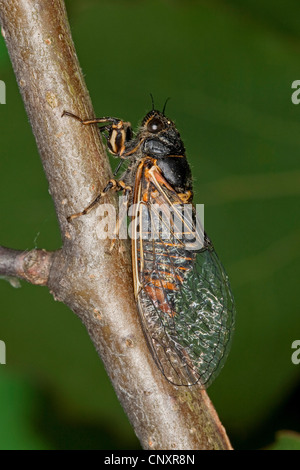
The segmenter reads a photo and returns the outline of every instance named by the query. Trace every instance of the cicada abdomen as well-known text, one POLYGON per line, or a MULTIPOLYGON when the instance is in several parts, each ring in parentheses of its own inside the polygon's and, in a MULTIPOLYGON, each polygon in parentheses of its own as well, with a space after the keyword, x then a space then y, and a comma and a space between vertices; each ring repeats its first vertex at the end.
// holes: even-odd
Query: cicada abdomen
POLYGON ((136 198, 137 202, 134 224, 133 248, 135 287, 142 327, 152 354, 160 370, 170 382, 176 385, 191 385, 198 383, 207 388, 220 370, 228 354, 234 319, 234 304, 227 276, 208 238, 205 234, 193 206, 183 203, 175 191, 171 189, 161 175, 159 185, 154 177, 159 168, 153 168, 151 177, 146 171, 141 172, 136 198), (190 210, 185 212, 186 204, 190 210))

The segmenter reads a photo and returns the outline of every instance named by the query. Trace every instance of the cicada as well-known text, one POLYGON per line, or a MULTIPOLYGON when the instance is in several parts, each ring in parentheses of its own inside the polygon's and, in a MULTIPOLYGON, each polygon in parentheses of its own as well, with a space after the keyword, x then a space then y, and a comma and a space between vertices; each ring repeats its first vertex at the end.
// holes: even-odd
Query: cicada
POLYGON ((82 211, 69 217, 70 221, 91 211, 109 190, 122 191, 132 219, 131 225, 132 265, 135 296, 142 330, 155 363, 169 382, 179 386, 189 386, 198 383, 205 389, 211 384, 223 365, 227 356, 234 327, 234 302, 228 278, 209 238, 199 222, 193 203, 192 175, 185 153, 185 148, 175 124, 153 106, 152 110, 145 116, 136 134, 133 134, 130 123, 117 118, 110 117, 83 119, 69 112, 62 113, 78 120, 82 125, 101 124, 99 128, 106 140, 109 153, 121 159, 114 176, 118 174, 123 163, 127 163, 126 168, 118 179, 111 179, 101 193, 82 211))

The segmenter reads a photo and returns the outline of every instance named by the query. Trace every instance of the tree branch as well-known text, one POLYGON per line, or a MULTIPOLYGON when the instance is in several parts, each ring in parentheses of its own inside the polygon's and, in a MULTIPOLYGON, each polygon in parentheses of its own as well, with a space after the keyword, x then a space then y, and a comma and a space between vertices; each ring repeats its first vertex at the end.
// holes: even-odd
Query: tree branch
MULTIPOLYGON (((91 127, 85 128, 74 120, 61 118, 63 110, 69 110, 83 117, 90 117, 94 114, 77 59, 70 33, 63 2, 59 0, 46 1, 14 0, 2 0, 0 4, 1 25, 20 89, 36 140, 55 206, 64 248, 51 254, 39 249, 24 253, 2 248, 0 252, 2 274, 15 275, 35 284, 47 284, 54 297, 69 306, 83 321, 96 348, 103 361, 118 396, 144 449, 231 449, 230 443, 206 392, 198 387, 176 387, 167 382, 156 366, 149 352, 139 323, 133 293, 130 259, 127 248, 122 241, 118 241, 113 251, 109 252, 109 241, 97 239, 96 232, 97 217, 95 211, 69 225, 65 217, 86 206, 103 187, 112 174, 97 129, 91 127)), ((106 202, 114 202, 113 196, 107 196, 106 202)))
POLYGON ((43 250, 35 249, 31 251, 24 251, 14 250, 0 246, 0 276, 15 277, 25 280, 30 283, 36 285, 47 285, 51 267, 53 261, 54 253, 43 250))

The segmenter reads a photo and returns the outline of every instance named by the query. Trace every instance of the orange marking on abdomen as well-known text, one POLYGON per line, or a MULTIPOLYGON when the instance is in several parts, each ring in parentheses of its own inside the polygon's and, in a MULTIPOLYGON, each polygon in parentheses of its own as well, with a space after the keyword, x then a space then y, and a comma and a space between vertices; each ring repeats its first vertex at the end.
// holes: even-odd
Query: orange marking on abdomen
POLYGON ((150 285, 146 285, 145 288, 146 291, 153 302, 162 312, 167 314, 168 315, 173 318, 176 314, 176 312, 175 311, 171 309, 170 305, 166 302, 163 289, 160 287, 154 287, 150 285))

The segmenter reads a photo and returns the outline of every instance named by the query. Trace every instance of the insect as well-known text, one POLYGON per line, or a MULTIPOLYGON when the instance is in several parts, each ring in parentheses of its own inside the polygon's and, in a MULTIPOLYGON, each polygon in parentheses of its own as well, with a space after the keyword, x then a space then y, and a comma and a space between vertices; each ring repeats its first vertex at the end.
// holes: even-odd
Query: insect
POLYGON ((211 384, 223 365, 227 356, 234 327, 234 302, 228 279, 210 240, 199 223, 195 209, 192 203, 193 196, 191 171, 185 155, 185 148, 175 124, 153 106, 152 110, 145 116, 136 135, 132 131, 130 123, 111 117, 84 119, 64 110, 63 115, 72 117, 84 125, 101 124, 100 131, 106 138, 109 153, 121 159, 114 176, 118 173, 122 164, 127 162, 127 167, 119 179, 111 179, 104 189, 86 209, 69 217, 69 222, 93 209, 109 190, 122 191, 127 205, 132 208, 132 262, 135 298, 137 302, 141 326, 151 353, 158 367, 168 381, 175 385, 193 385, 197 383, 206 388, 211 384), (191 210, 184 213, 188 206, 191 210))

